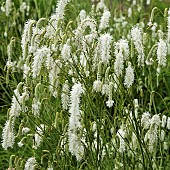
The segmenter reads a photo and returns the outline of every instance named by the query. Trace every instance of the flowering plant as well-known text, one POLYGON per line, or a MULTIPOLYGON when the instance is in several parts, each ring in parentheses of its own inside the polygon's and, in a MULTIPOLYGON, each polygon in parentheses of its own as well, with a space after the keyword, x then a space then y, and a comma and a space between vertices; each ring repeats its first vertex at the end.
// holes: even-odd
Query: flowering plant
MULTIPOLYGON (((24 157, 24 155, 11 156, 10 161, 10 170, 14 167, 27 170, 34 169, 63 169, 67 167, 74 169, 95 169, 95 167, 102 169, 122 169, 127 166, 133 169, 155 169, 169 167, 168 154, 168 150, 170 145, 169 140, 170 120, 168 100, 168 95, 159 89, 166 85, 167 78, 165 74, 169 75, 166 70, 169 66, 169 62, 167 56, 169 56, 169 41, 165 37, 170 34, 169 17, 170 13, 165 10, 165 17, 168 18, 168 28, 152 30, 153 14, 156 8, 152 10, 149 26, 142 21, 133 25, 127 25, 127 21, 132 15, 133 11, 136 6, 135 1, 127 16, 115 16, 113 20, 112 15, 103 0, 93 5, 89 13, 82 9, 76 19, 68 17, 67 9, 73 1, 65 0, 59 0, 55 12, 49 19, 45 18, 41 18, 37 21, 33 20, 28 20, 25 24, 21 42, 22 52, 22 58, 16 62, 20 63, 19 69, 23 74, 23 78, 14 91, 11 107, 8 113, 8 118, 4 127, 2 136, 3 138, 2 145, 4 149, 13 148, 14 147, 29 152, 29 157, 24 157), (147 30, 152 31, 152 34, 148 34, 147 30), (165 107, 160 107, 160 102, 165 107)), ((164 90, 169 91, 168 86, 164 90)))

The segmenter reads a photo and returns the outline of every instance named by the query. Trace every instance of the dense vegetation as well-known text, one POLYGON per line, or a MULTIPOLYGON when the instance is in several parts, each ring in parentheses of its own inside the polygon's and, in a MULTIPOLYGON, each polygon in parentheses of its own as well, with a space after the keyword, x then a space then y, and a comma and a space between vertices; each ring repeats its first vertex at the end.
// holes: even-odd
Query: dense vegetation
POLYGON ((167 1, 156 0, 151 1, 137 0, 115 1, 108 0, 94 1, 68 0, 25 0, 5 1, 1 0, 0 23, 0 52, 1 58, 0 67, 1 71, 0 80, 0 105, 0 131, 2 144, 0 148, 0 169, 14 169, 18 170, 49 169, 93 169, 140 169, 144 170, 151 169, 170 169, 170 58, 170 10, 167 1))

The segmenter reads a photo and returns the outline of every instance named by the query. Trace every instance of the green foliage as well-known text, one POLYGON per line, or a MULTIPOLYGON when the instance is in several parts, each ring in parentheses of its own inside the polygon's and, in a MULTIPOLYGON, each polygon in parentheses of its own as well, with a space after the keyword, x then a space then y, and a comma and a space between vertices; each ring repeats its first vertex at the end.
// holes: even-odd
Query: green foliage
MULTIPOLYGON (((154 125, 147 129, 142 126, 141 120, 144 112, 149 112, 151 117, 157 114, 162 121, 163 114, 170 118, 170 91, 169 87, 170 79, 170 64, 169 53, 167 56, 167 67, 159 66, 157 56, 157 48, 160 38, 166 41, 167 31, 167 10, 169 6, 164 2, 153 1, 149 6, 142 0, 135 5, 127 1, 115 1, 106 0, 105 3, 110 11, 111 15, 107 28, 100 30, 101 17, 104 11, 101 8, 98 12, 96 6, 99 1, 89 1, 72 0, 65 8, 64 18, 56 21, 48 19, 55 14, 56 0, 37 0, 25 1, 30 7, 28 15, 26 11, 19 10, 23 1, 15 0, 9 16, 6 16, 5 12, 0 11, 0 53, 2 57, 0 65, 0 90, 1 94, 0 99, 0 135, 6 120, 12 120, 14 116, 10 116, 11 101, 14 97, 22 108, 18 117, 14 118, 14 132, 16 136, 14 145, 5 152, 0 145, 0 161, 1 169, 14 168, 18 170, 23 169, 28 158, 32 157, 36 158, 36 169, 47 169, 51 166, 55 169, 109 169, 169 169, 169 151, 170 145, 169 140, 170 138, 168 126, 163 127, 154 125), (80 83, 84 91, 80 99, 80 124, 83 126, 76 129, 76 133, 84 148, 84 153, 80 162, 75 155, 70 152, 68 134, 70 126, 71 104, 70 98, 69 99, 68 110, 63 108, 61 95, 64 94, 70 96, 71 89, 76 83, 80 83), (130 50, 128 58, 124 63, 121 77, 115 74, 115 62, 118 54, 115 54, 115 44, 121 39, 127 39, 130 50), (130 35, 133 25, 138 25, 142 31, 145 61, 152 63, 142 67, 138 65, 138 59, 139 55, 135 44, 130 35), (98 60, 94 63, 96 53, 100 56, 102 46, 99 46, 101 36, 107 33, 111 34, 112 40, 109 52, 111 57, 108 63, 98 60), (23 52, 21 46, 21 37, 24 33, 24 23, 29 19, 34 19, 37 21, 30 26, 31 34, 25 47, 26 51, 26 59, 23 59, 23 52), (109 95, 101 93, 100 86, 98 91, 94 86, 94 82, 99 79, 103 85, 113 83, 111 90, 112 96, 114 103, 112 107, 108 107, 107 102, 109 99, 109 95), (41 67, 37 76, 33 78, 34 63, 38 55, 46 61, 49 54, 53 64, 55 65, 47 66, 47 61, 42 62, 41 67), (130 61, 133 68, 135 80, 129 88, 126 87, 124 78, 130 61), (96 34, 88 27, 83 28, 84 19, 81 23, 78 14, 84 9, 89 17, 87 22, 96 26, 96 34), (153 145, 153 152, 149 143, 149 139, 145 140, 147 132, 151 132, 152 128, 156 128, 156 141, 153 145), (62 55, 62 50, 65 44, 69 45, 71 49, 69 59, 65 59, 62 55), (18 89, 19 95, 23 97, 25 92, 30 97, 20 100, 13 89, 18 89), (63 92, 63 87, 67 81, 69 88, 69 92, 63 92), (30 69, 27 74, 23 73, 25 63, 30 69), (29 127, 30 131, 25 135, 22 131, 24 127, 29 127), (55 26, 53 36, 46 35, 55 26), (121 152, 121 141, 125 145, 126 150, 121 152), (128 17, 128 9, 132 8, 132 15, 128 17), (165 136, 164 140, 161 139, 161 133, 163 129, 165 136), (50 53, 46 54, 43 49, 50 48, 50 53), (41 138, 40 145, 36 144, 37 138, 41 138), (82 65, 82 54, 86 63, 82 65), (96 36, 90 41, 92 33, 96 36), (43 51, 37 55, 38 49, 43 51), (11 60, 11 65, 5 64, 11 60), (165 143, 169 147, 165 150, 165 143), (24 145, 19 147, 18 142, 24 145), (136 98, 139 103, 135 105, 136 98), (21 86, 17 87, 20 82, 22 82, 21 86), (81 29, 78 35, 75 33, 81 29), (37 111, 39 116, 34 115, 37 111), (30 52, 34 46, 33 52, 30 52)), ((75 150, 78 150, 78 146, 75 146, 75 150)), ((1 3, 3 7, 6 3, 1 3)), ((124 55, 125 51, 121 53, 124 55)))

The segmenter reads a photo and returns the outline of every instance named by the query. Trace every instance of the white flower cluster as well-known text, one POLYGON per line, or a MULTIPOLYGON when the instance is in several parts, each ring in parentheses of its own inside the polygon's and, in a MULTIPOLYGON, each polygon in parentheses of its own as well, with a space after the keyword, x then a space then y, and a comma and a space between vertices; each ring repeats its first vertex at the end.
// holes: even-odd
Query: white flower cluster
POLYGON ((128 59, 129 53, 129 48, 128 41, 126 39, 123 39, 119 40, 119 41, 115 43, 115 56, 116 58, 114 64, 114 71, 116 76, 119 77, 121 74, 122 76, 122 74, 124 67, 124 61, 128 59))
POLYGON ((14 94, 12 98, 12 102, 11 109, 9 113, 9 114, 12 118, 14 115, 14 117, 18 117, 20 115, 21 109, 21 97, 18 89, 17 87, 14 91, 14 94))
POLYGON ((101 56, 101 61, 104 63, 108 63, 111 58, 110 54, 110 50, 111 46, 112 38, 110 34, 107 33, 102 35, 101 36, 99 41, 100 43, 99 47, 101 56))
POLYGON ((166 64, 166 62, 167 58, 166 60, 167 52, 167 47, 165 42, 161 39, 160 38, 158 45, 157 53, 158 65, 160 66, 164 66, 165 68, 166 64))
POLYGON ((9 120, 7 120, 3 129, 2 136, 2 146, 6 151, 8 147, 11 147, 12 149, 14 142, 15 138, 13 129, 14 127, 14 123, 12 118, 9 120))
POLYGON ((28 45, 30 42, 32 32, 31 32, 33 24, 35 23, 35 20, 29 20, 25 23, 24 28, 24 30, 22 36, 21 42, 22 54, 23 60, 26 59, 28 51, 28 45))
POLYGON ((126 146, 125 139, 124 139, 126 136, 126 131, 121 128, 120 128, 117 133, 117 135, 119 138, 120 145, 119 146, 119 152, 121 152, 121 153, 125 151, 126 150, 126 146))
POLYGON ((149 112, 145 112, 142 114, 141 123, 144 128, 144 129, 148 129, 150 126, 150 117, 151 117, 149 112))
POLYGON ((86 17, 86 11, 85 10, 81 10, 79 14, 80 22, 82 22, 86 17))
POLYGON ((128 62, 128 68, 127 66, 125 76, 124 85, 128 88, 130 88, 132 85, 134 81, 134 69, 132 67, 130 62, 128 62))
POLYGON ((109 85, 109 98, 107 102, 106 100, 106 104, 108 107, 112 107, 114 103, 113 99, 112 98, 113 84, 113 82, 110 82, 109 85))
POLYGON ((90 27, 91 33, 95 39, 96 35, 97 37, 96 25, 96 21, 88 17, 82 21, 80 26, 80 30, 84 33, 87 27, 90 27))
POLYGON ((33 148, 36 149, 40 146, 42 139, 43 133, 45 129, 45 128, 44 124, 42 124, 38 127, 37 125, 36 132, 34 135, 34 143, 33 148))
POLYGON ((64 44, 61 52, 61 56, 62 58, 65 62, 70 60, 71 51, 71 47, 69 45, 65 44, 64 44))
POLYGON ((74 84, 72 88, 70 99, 70 107, 69 114, 70 112, 69 125, 68 131, 69 143, 69 150, 72 154, 76 156, 77 160, 81 160, 84 154, 84 148, 81 142, 81 138, 79 133, 77 132, 82 130, 81 120, 81 114, 79 106, 80 102, 80 97, 83 92, 83 90, 81 84, 74 84))
POLYGON ((67 4, 70 0, 59 0, 57 4, 55 14, 52 15, 50 21, 50 22, 47 27, 47 32, 45 33, 45 37, 47 37, 51 39, 52 39, 55 34, 55 29, 59 28, 58 27, 59 21, 63 19, 64 17, 65 8, 67 4))
POLYGON ((63 85, 61 97, 62 107, 64 110, 68 110, 69 102, 69 98, 70 100, 69 95, 69 89, 68 80, 66 80, 64 85, 63 85))
POLYGON ((9 16, 10 12, 11 14, 12 8, 12 1, 10 0, 6 0, 6 4, 5 8, 6 16, 9 16))
POLYGON ((166 129, 170 129, 169 127, 170 125, 170 121, 168 122, 167 118, 164 114, 162 117, 162 121, 161 122, 160 116, 156 114, 151 117, 150 113, 148 112, 144 112, 146 113, 143 113, 141 120, 141 124, 145 130, 147 130, 146 134, 145 135, 144 141, 147 143, 148 143, 149 150, 151 153, 154 152, 154 147, 156 147, 158 140, 159 137, 161 141, 165 143, 164 141, 165 137, 165 133, 164 129, 162 129, 160 130, 160 124, 162 128, 165 128, 165 126, 168 128, 166 129), (160 131, 160 133, 159 135, 158 131, 160 131), (167 126, 165 125, 167 124, 167 126))
POLYGON ((36 159, 33 157, 32 157, 28 159, 25 165, 25 166, 24 170, 35 170, 36 163, 36 159))
POLYGON ((41 104, 38 98, 33 98, 32 109, 32 113, 33 113, 35 117, 39 117, 40 113, 41 104))
POLYGON ((131 33, 132 38, 134 42, 135 47, 138 53, 138 65, 140 66, 144 66, 144 48, 142 43, 143 41, 141 29, 136 26, 132 28, 131 33))
POLYGON ((47 58, 51 55, 50 53, 50 49, 44 46, 45 47, 40 48, 42 49, 37 49, 37 50, 34 54, 34 59, 32 65, 32 74, 33 78, 36 78, 40 73, 41 67, 42 65, 45 61, 45 57, 47 57, 47 58))
POLYGON ((65 18, 64 17, 64 11, 65 7, 70 0, 60 0, 59 2, 58 0, 56 11, 56 15, 55 13, 56 17, 55 19, 57 20, 65 18))
POLYGON ((122 75, 123 70, 124 68, 124 64, 123 66, 124 62, 123 55, 120 53, 119 52, 116 56, 116 58, 114 64, 114 71, 115 75, 117 78, 122 75))
POLYGON ((128 40, 126 39, 120 39, 119 41, 115 43, 115 55, 116 57, 119 53, 123 55, 124 60, 127 60, 129 56, 130 51, 129 50, 128 40))
POLYGON ((109 11, 106 10, 103 14, 103 15, 100 21, 99 30, 106 29, 109 25, 109 19, 111 15, 109 11))
POLYGON ((106 4, 105 6, 104 0, 100 0, 96 7, 96 10, 97 12, 101 10, 106 11, 107 9, 106 4))
MULTIPOLYGON (((11 108, 9 112, 9 119, 7 120, 3 129, 2 138, 2 146, 6 151, 8 147, 11 147, 12 149, 15 139, 14 130, 13 130, 15 123, 16 118, 19 117, 20 113, 25 111, 25 101, 28 100, 29 96, 26 91, 24 92, 20 95, 19 91, 21 90, 21 86, 24 84, 20 82, 17 87, 14 91, 14 94, 12 98, 12 103, 11 108)), ((27 89, 25 88, 23 87, 23 89, 27 89)))

